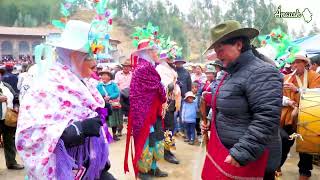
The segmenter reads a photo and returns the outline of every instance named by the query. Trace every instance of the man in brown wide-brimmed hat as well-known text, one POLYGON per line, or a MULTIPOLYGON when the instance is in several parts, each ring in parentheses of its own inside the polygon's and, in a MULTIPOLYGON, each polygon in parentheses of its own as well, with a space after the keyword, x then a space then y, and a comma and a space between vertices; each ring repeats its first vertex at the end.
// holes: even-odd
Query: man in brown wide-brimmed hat
MULTIPOLYGON (((296 140, 289 140, 287 136, 296 132, 297 121, 296 121, 298 113, 297 109, 298 109, 300 101, 300 94, 302 89, 306 88, 310 89, 315 88, 320 88, 320 75, 312 70, 307 70, 310 63, 310 59, 305 56, 301 55, 296 55, 292 66, 294 73, 289 74, 284 77, 284 81, 283 96, 285 97, 284 106, 282 110, 280 125, 286 133, 287 135, 282 138, 282 155, 280 167, 277 171, 277 175, 281 176, 281 167, 285 162, 287 158, 287 155, 295 141, 296 140)), ((312 155, 305 153, 299 153, 300 160, 298 164, 300 176, 300 180, 307 180, 311 176, 312 164, 312 155)), ((303 149, 307 149, 301 145, 300 151, 305 152, 303 149)))
MULTIPOLYGON (((121 109, 123 114, 126 116, 128 116, 129 106, 129 88, 132 77, 132 75, 130 59, 127 59, 121 63, 122 67, 122 70, 117 72, 115 75, 115 81, 117 84, 120 90, 120 100, 122 107, 121 109)), ((123 127, 122 126, 118 128, 118 135, 121 136, 122 136, 122 131, 123 127)))

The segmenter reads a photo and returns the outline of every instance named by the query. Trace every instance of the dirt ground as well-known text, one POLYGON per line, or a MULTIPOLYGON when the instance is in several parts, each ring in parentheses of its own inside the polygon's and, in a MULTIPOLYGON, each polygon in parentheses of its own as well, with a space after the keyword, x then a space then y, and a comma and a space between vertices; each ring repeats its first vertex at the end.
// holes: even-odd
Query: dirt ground
MULTIPOLYGON (((182 138, 177 138, 177 150, 175 153, 177 157, 181 162, 179 165, 172 164, 162 161, 159 163, 159 167, 169 173, 169 177, 160 179, 167 180, 186 180, 199 179, 197 175, 199 175, 201 171, 201 160, 203 156, 203 152, 200 146, 192 146, 187 144, 183 142, 182 138)), ((125 137, 123 136, 120 141, 117 142, 110 145, 110 158, 112 165, 110 171, 117 179, 122 180, 134 180, 133 170, 131 169, 129 174, 125 175, 123 169, 123 163, 125 147, 125 137)), ((298 156, 295 152, 293 147, 289 158, 283 168, 283 176, 279 180, 294 180, 298 179, 298 169, 296 165, 298 161, 298 156)), ((0 152, 0 180, 23 180, 25 175, 25 171, 19 171, 7 170, 5 164, 3 149, 1 147, 0 152)), ((320 180, 320 167, 314 166, 313 175, 310 180, 320 180)))

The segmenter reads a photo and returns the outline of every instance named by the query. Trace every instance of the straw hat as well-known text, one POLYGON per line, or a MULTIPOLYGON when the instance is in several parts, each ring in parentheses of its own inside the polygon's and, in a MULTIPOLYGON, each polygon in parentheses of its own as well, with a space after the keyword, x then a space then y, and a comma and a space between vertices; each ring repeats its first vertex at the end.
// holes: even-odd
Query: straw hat
POLYGON ((120 64, 123 66, 131 66, 131 64, 130 59, 127 59, 120 64))
POLYGON ((89 53, 89 49, 90 49, 88 40, 88 36, 90 31, 91 25, 88 23, 82 21, 76 20, 69 20, 67 23, 63 32, 61 35, 60 39, 54 42, 48 44, 53 46, 71 50, 87 53, 89 53))
POLYGON ((190 91, 185 94, 185 98, 183 99, 187 99, 189 97, 193 97, 195 99, 196 98, 194 94, 192 94, 194 93, 190 91))
POLYGON ((247 37, 250 39, 251 39, 259 35, 259 31, 257 29, 253 28, 242 28, 239 22, 234 20, 228 20, 212 28, 211 29, 211 40, 212 42, 208 49, 205 52, 205 53, 213 48, 215 45, 220 43, 226 40, 237 37, 241 37, 242 36, 247 37))
POLYGON ((302 60, 306 62, 308 64, 312 63, 310 62, 312 61, 308 58, 302 55, 295 55, 295 60, 302 60))
POLYGON ((214 66, 212 65, 208 65, 207 64, 205 73, 216 73, 216 70, 214 66))

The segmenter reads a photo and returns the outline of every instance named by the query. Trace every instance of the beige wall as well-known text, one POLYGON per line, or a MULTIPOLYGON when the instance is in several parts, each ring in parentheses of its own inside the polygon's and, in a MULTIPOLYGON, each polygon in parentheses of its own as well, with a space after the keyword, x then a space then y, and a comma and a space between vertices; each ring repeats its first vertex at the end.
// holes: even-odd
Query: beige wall
POLYGON ((45 39, 45 37, 43 36, 24 36, 6 35, 0 35, 0 57, 2 57, 2 55, 7 55, 8 52, 3 52, 2 45, 3 42, 7 41, 11 42, 12 46, 12 54, 14 58, 18 58, 20 54, 21 55, 24 54, 28 55, 32 55, 33 54, 33 50, 32 48, 33 44, 35 44, 42 43, 45 39), (24 41, 29 45, 27 46, 29 46, 27 51, 25 53, 21 52, 20 53, 19 44, 24 41), (6 54, 3 54, 4 53, 6 54))
MULTIPOLYGON (((34 43, 39 42, 41 43, 45 41, 45 37, 43 36, 22 36, 4 35, 0 35, 0 57, 2 57, 2 55, 8 55, 7 52, 3 52, 2 47, 2 43, 6 41, 7 41, 11 42, 12 46, 12 53, 8 54, 10 55, 14 55, 12 56, 17 59, 20 56, 18 55, 22 55, 19 48, 19 43, 23 41, 27 42, 27 43, 29 47, 28 52, 23 54, 29 55, 33 55, 33 51, 32 46, 34 43)), ((117 63, 119 60, 120 56, 119 52, 117 48, 118 42, 116 41, 111 41, 110 43, 114 50, 114 51, 111 52, 111 56, 113 56, 113 58, 117 63)))

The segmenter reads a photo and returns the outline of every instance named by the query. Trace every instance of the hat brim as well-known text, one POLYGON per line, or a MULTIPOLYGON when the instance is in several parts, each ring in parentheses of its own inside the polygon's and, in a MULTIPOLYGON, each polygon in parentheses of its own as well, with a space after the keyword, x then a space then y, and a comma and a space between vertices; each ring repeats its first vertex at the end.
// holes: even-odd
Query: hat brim
POLYGON ((252 39, 258 36, 259 35, 259 31, 257 29, 253 28, 242 28, 231 32, 225 35, 213 42, 212 43, 209 47, 209 48, 206 49, 203 54, 206 54, 209 50, 213 49, 213 48, 215 45, 220 43, 224 41, 232 38, 244 36, 245 37, 249 37, 247 38, 252 39))
POLYGON ((308 58, 298 57, 296 58, 295 58, 293 62, 295 62, 297 60, 301 60, 307 63, 308 64, 312 63, 311 62, 308 58))
POLYGON ((176 63, 181 62, 186 63, 186 61, 182 60, 175 60, 174 63, 176 63))
POLYGON ((108 71, 103 70, 104 71, 101 71, 97 74, 100 75, 111 73, 108 71))
POLYGON ((139 53, 144 51, 151 50, 157 50, 155 48, 151 47, 145 47, 147 48, 142 48, 138 50, 136 50, 131 54, 134 56, 139 53))
POLYGON ((194 96, 190 95, 188 96, 187 96, 183 99, 187 99, 189 97, 193 97, 194 99, 197 98, 193 95, 194 96))
POLYGON ((82 46, 80 45, 79 47, 79 43, 70 43, 67 41, 60 41, 56 42, 49 42, 45 44, 58 48, 62 48, 70 50, 75 51, 86 53, 89 53, 88 47, 87 49, 86 46, 82 46))

